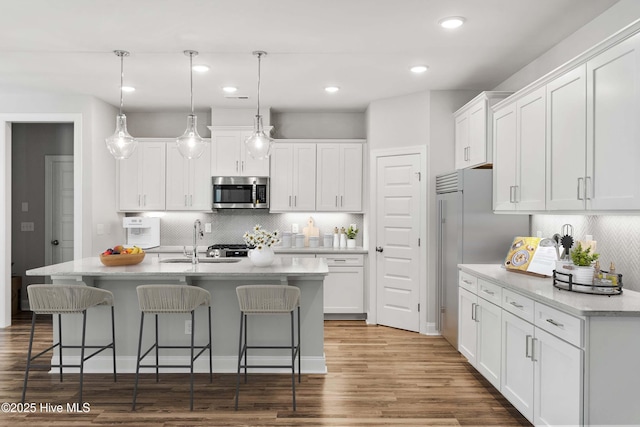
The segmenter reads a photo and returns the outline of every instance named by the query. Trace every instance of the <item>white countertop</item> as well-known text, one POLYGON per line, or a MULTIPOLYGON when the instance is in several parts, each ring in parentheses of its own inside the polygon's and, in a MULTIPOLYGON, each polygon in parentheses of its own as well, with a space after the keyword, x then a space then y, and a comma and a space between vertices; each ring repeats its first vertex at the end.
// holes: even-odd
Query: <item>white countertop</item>
POLYGON ((277 258, 271 266, 265 267, 255 267, 248 258, 242 258, 238 263, 202 263, 195 265, 188 263, 160 263, 158 257, 146 257, 140 264, 129 266, 108 267, 103 265, 98 257, 86 258, 33 269, 26 271, 26 276, 85 276, 104 277, 159 276, 215 276, 215 278, 234 277, 287 277, 324 276, 328 275, 328 267, 325 260, 321 258, 308 258, 286 257, 277 258))
POLYGON ((640 316, 640 292, 624 289, 622 294, 613 296, 585 294, 558 289, 554 287, 552 278, 542 278, 508 271, 500 265, 492 264, 459 264, 458 267, 463 271, 485 280, 497 283, 505 288, 513 290, 521 294, 548 305, 573 314, 583 316, 640 316))

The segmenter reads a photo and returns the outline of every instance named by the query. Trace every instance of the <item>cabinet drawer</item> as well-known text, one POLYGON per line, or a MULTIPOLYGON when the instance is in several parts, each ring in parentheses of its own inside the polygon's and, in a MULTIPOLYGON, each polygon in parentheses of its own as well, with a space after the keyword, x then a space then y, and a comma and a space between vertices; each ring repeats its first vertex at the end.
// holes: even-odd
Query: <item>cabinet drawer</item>
POLYGON ((583 330, 584 324, 583 320, 561 311, 543 304, 535 302, 535 319, 534 324, 538 327, 578 347, 583 347, 583 330))
POLYGON ((502 287, 487 281, 478 278, 478 296, 500 307, 502 299, 502 287))
POLYGON ((478 279, 474 276, 462 271, 459 271, 459 286, 477 295, 477 289, 478 279))
POLYGON ((534 323, 534 301, 528 298, 507 289, 503 289, 502 296, 502 308, 523 319, 531 323, 534 323))
POLYGON ((364 262, 364 255, 358 255, 354 254, 352 255, 316 255, 317 258, 325 258, 326 262, 329 267, 348 266, 363 266, 364 262))

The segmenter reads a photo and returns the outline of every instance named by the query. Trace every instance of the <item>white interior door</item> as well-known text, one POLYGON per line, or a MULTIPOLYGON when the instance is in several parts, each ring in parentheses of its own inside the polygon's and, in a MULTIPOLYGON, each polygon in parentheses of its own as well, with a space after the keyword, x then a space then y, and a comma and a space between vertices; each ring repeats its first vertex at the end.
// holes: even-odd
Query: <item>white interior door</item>
POLYGON ((420 191, 420 155, 416 154, 378 157, 376 166, 377 186, 376 202, 377 228, 377 247, 383 250, 376 253, 377 299, 377 308, 378 324, 419 332, 419 305, 420 253, 419 249, 421 196, 420 191))
POLYGON ((46 190, 45 195, 45 213, 46 217, 45 234, 45 263, 48 265, 73 260, 74 250, 74 175, 73 156, 46 156, 45 161, 46 190))

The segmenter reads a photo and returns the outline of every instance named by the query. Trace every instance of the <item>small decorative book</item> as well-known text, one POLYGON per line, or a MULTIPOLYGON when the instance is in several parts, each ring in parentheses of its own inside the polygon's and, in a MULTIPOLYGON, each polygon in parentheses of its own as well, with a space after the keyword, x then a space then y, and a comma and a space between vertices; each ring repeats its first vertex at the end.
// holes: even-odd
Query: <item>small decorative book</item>
POLYGON ((525 273, 541 276, 552 276, 556 261, 558 257, 556 246, 551 239, 545 239, 537 237, 527 237, 519 236, 515 237, 508 251, 504 264, 505 268, 510 271, 525 273))

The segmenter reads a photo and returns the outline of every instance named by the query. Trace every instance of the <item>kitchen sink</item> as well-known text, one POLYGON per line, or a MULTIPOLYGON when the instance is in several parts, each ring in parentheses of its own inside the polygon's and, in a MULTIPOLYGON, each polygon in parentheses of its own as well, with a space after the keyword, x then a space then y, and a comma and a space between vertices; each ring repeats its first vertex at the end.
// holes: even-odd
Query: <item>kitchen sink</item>
MULTIPOLYGON (((239 258, 218 258, 208 257, 206 258, 199 258, 199 263, 236 263, 242 260, 239 258)), ((193 261, 189 258, 168 258, 164 259, 160 259, 159 263, 190 263, 193 261)))

